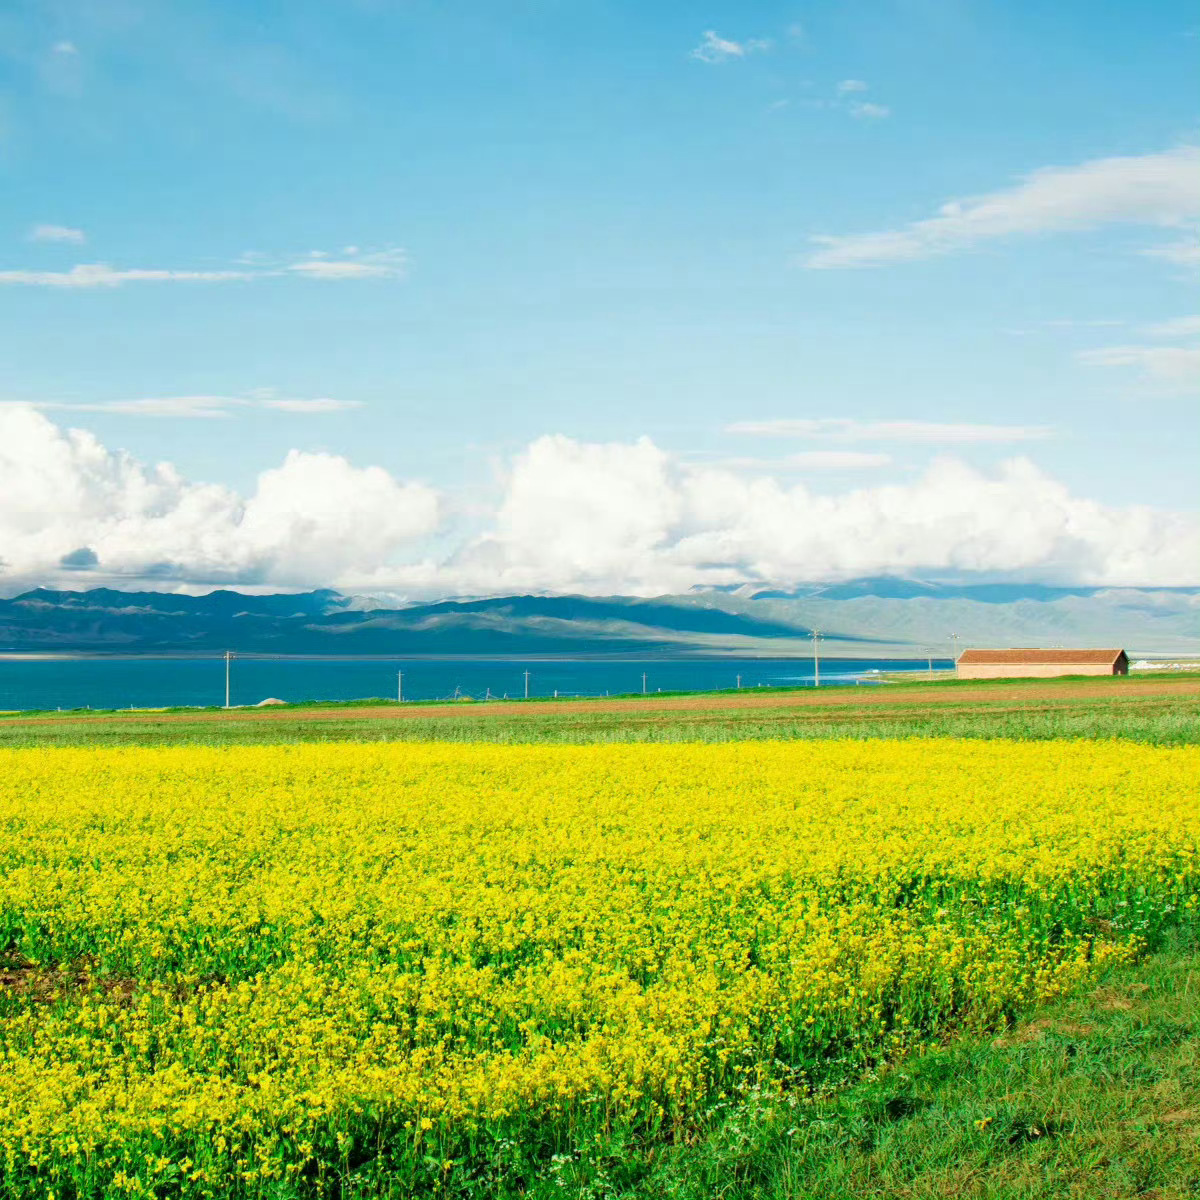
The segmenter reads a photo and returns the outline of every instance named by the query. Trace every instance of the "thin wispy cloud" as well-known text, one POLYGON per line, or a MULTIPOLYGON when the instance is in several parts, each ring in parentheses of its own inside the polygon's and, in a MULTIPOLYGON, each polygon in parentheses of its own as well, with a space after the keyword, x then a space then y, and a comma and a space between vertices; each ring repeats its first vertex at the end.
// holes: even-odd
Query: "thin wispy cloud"
POLYGON ((319 414, 346 411, 363 407, 363 402, 324 397, 309 399, 281 397, 261 399, 257 401, 259 407, 292 413, 307 414, 319 414))
POLYGON ((263 389, 243 396, 201 395, 167 396, 92 402, 36 402, 33 407, 46 410, 102 413, 145 418, 226 419, 238 411, 250 409, 264 409, 297 414, 314 415, 352 410, 363 406, 362 402, 325 397, 299 398, 280 396, 270 389, 263 389))
POLYGON ((1147 326, 1144 332, 1150 336, 1165 339, 1171 339, 1193 337, 1200 337, 1200 315, 1190 315, 1147 326))
POLYGON ((1080 362, 1088 366, 1134 369, 1146 380, 1172 389, 1189 390, 1200 384, 1200 347, 1121 345, 1082 351, 1078 356, 1080 362))
MULTIPOLYGON (((406 255, 402 249, 391 248, 379 251, 361 252, 355 247, 348 247, 337 254, 315 251, 301 259, 272 261, 261 255, 243 255, 235 266, 216 269, 168 268, 119 268, 106 263, 79 264, 66 270, 0 269, 0 285, 44 287, 66 289, 110 289, 133 283, 221 283, 293 276, 325 281, 400 278, 405 273, 406 255)), ((61 236, 36 240, 72 241, 77 239, 61 236)))
POLYGON ((1191 269, 1200 268, 1200 238, 1188 238, 1148 248, 1144 253, 1151 257, 1158 258, 1176 265, 1191 269))
POLYGON ((64 243, 80 244, 86 241, 84 231, 80 229, 51 223, 44 223, 33 226, 28 235, 28 240, 33 242, 64 243))
POLYGON ((306 259, 289 264, 286 269, 290 272, 310 278, 326 280, 342 280, 376 278, 395 278, 403 275, 406 267, 406 253, 399 248, 370 253, 362 253, 355 247, 348 247, 336 257, 324 252, 311 252, 306 259))
POLYGON ((846 79, 841 81, 837 84, 836 91, 841 95, 864 92, 868 90, 868 84, 864 81, 856 79, 846 79))
POLYGON ((239 270, 202 270, 147 268, 116 268, 104 263, 78 264, 66 271, 52 271, 21 269, 0 270, 0 285, 18 285, 73 289, 114 288, 129 283, 152 282, 224 282, 254 278, 253 273, 239 270))
POLYGON ((862 102, 849 105, 849 114, 857 119, 874 120, 887 119, 891 114, 891 110, 886 106, 871 102, 862 102))
POLYGON ((741 42, 719 36, 714 30, 705 30, 699 45, 690 52, 690 57, 702 62, 713 64, 744 58, 751 54, 767 50, 771 44, 768 39, 748 39, 741 42))
MULTIPOLYGON (((1172 228, 1187 227, 1200 219, 1200 147, 1183 146, 1162 153, 1091 160, 1074 167, 1051 167, 1033 172, 1014 187, 945 204, 935 216, 897 229, 856 235, 813 237, 816 248, 803 262, 810 269, 864 267, 920 259, 967 248, 986 240, 1010 236, 1084 230, 1110 224, 1129 224, 1172 228)), ((1154 252, 1173 261, 1194 261, 1190 241, 1156 248, 1154 252)))
POLYGON ((1000 443, 1046 439, 1054 434, 1050 427, 928 422, 913 420, 883 421, 846 418, 785 419, 736 422, 726 427, 726 433, 769 437, 821 439, 848 442, 875 441, 960 444, 973 443, 1000 443))

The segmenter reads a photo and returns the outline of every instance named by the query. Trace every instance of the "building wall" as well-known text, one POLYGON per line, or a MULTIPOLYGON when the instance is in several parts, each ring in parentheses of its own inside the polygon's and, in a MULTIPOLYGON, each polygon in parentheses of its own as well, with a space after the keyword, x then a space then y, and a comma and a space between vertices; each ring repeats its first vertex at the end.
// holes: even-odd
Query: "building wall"
POLYGON ((1110 676, 1116 673, 1111 665, 1105 664, 1052 665, 1016 664, 971 664, 957 666, 957 678, 964 679, 1030 678, 1046 678, 1071 675, 1098 676, 1110 676))

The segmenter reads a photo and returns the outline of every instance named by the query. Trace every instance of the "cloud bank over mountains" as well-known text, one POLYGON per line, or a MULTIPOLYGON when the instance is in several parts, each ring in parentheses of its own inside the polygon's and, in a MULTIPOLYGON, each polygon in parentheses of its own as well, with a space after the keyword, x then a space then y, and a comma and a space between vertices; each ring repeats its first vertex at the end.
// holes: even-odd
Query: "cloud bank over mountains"
POLYGON ((1200 582, 1200 522, 1190 516, 1142 507, 1114 508, 1075 495, 1024 457, 1013 457, 990 475, 951 457, 937 458, 912 482, 873 485, 830 495, 752 471, 690 463, 650 442, 592 444, 553 434, 529 443, 505 468, 493 510, 480 522, 451 496, 418 482, 401 482, 379 466, 359 467, 336 455, 291 450, 280 465, 261 472, 253 493, 243 497, 225 486, 187 481, 169 462, 150 466, 80 430, 63 429, 31 406, 0 405, 0 590, 11 593, 44 582, 84 587, 111 582, 193 590, 216 586, 386 588, 416 596, 533 591, 647 595, 746 582, 780 584, 891 573, 969 574, 1097 585, 1194 585, 1200 582))

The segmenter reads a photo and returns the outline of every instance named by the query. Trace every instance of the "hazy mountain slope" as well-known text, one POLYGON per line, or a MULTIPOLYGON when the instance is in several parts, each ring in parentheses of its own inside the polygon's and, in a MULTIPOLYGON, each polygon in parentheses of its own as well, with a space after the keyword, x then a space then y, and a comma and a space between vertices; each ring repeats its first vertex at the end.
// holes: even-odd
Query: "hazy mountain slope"
POLYGON ((810 630, 821 629, 824 653, 869 656, 950 655, 954 633, 960 649, 968 645, 1123 645, 1133 653, 1200 653, 1200 589, 1097 589, 993 584, 949 586, 901 579, 870 579, 782 592, 708 591, 646 599, 620 597, 512 596, 403 605, 328 591, 256 597, 224 590, 197 597, 151 592, 37 590, 0 602, 0 651, 180 653, 234 649, 245 653, 515 656, 530 655, 727 653, 785 655, 810 653, 810 630))

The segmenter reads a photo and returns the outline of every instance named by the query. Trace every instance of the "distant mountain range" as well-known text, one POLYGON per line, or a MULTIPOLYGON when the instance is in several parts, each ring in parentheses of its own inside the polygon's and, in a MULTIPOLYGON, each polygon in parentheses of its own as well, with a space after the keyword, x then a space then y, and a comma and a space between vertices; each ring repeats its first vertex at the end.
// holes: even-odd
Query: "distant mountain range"
POLYGON ((811 653, 811 631, 822 630, 823 654, 863 657, 950 656, 955 633, 959 645, 1123 646, 1133 654, 1200 654, 1200 588, 1070 588, 1009 584, 939 584, 885 577, 779 591, 701 591, 655 598, 556 596, 514 596, 408 604, 323 590, 295 594, 249 595, 223 589, 203 596, 97 589, 76 592, 39 589, 0 601, 0 652, 168 654, 211 653, 229 649, 246 653, 334 655, 461 656, 734 654, 783 656, 811 653))

